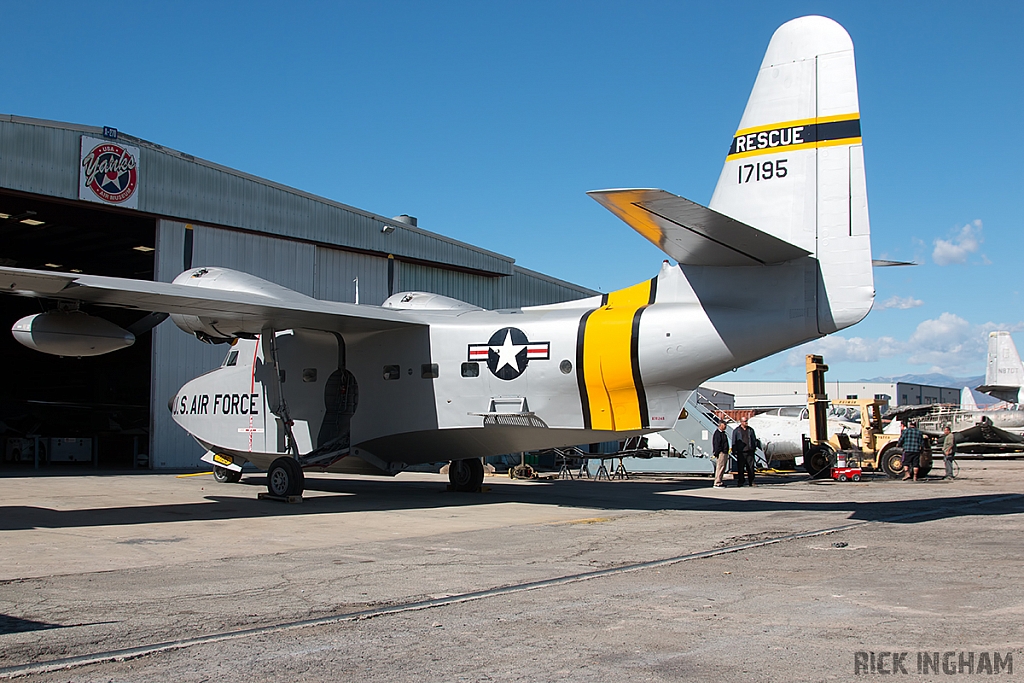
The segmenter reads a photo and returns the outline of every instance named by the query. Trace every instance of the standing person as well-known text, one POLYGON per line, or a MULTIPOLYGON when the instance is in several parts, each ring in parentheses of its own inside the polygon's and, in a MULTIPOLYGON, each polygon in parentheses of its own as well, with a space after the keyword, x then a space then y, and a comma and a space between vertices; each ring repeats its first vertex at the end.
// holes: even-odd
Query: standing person
POLYGON ((748 483, 751 487, 755 486, 754 481, 754 469, 756 441, 756 436, 754 430, 748 426, 748 419, 744 416, 740 421, 740 426, 733 430, 732 449, 737 459, 737 486, 743 486, 744 470, 746 470, 748 483))
POLYGON ((947 425, 944 429, 944 435, 942 448, 945 468, 945 479, 951 479, 954 477, 953 472, 953 460, 956 453, 955 436, 951 432, 951 428, 947 425))
POLYGON ((716 457, 716 461, 714 481, 714 487, 724 487, 723 479, 725 471, 728 465, 729 457, 729 441, 726 432, 726 424, 724 420, 719 420, 717 428, 713 434, 712 443, 712 450, 716 457))
POLYGON ((901 434, 897 445, 903 448, 903 465, 905 474, 902 480, 918 480, 921 453, 924 443, 924 435, 917 427, 915 423, 909 423, 901 434))

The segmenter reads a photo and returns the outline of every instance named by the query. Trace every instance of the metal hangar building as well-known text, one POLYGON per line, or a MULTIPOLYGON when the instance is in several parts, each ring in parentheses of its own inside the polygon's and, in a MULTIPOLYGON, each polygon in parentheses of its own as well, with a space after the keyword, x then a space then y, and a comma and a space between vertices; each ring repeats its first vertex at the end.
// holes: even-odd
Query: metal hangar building
MULTIPOLYGON (((411 217, 390 219, 234 170, 110 129, 5 115, 0 116, 0 265, 165 281, 194 266, 222 266, 245 271, 315 298, 354 302, 357 277, 359 303, 380 305, 393 292, 412 290, 436 292, 487 308, 515 307, 578 299, 596 292, 516 266, 513 259, 421 229, 411 217)), ((7 331, 16 320, 56 304, 38 299, 0 296, 0 352, 5 388, 0 394, 0 435, 4 442, 2 469, 75 462, 106 468, 194 468, 203 450, 171 420, 166 404, 184 382, 220 364, 226 347, 201 344, 167 321, 139 338, 133 347, 106 355, 82 359, 49 357, 20 346, 7 331)), ((92 311, 125 328, 145 314, 109 308, 92 311)))

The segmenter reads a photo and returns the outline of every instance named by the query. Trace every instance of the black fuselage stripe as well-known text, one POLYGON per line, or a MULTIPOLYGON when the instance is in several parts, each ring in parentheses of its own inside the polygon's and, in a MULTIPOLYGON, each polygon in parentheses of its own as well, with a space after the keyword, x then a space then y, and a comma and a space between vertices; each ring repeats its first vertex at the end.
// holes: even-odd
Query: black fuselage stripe
POLYGON ((792 126, 783 125, 775 129, 734 136, 729 152, 729 156, 739 153, 745 153, 763 149, 776 149, 783 152, 788 146, 856 138, 861 137, 860 118, 850 120, 792 126))
POLYGON ((576 351, 576 375, 579 389, 582 411, 584 429, 591 429, 592 423, 590 412, 590 407, 584 372, 584 349, 585 331, 587 320, 594 311, 590 310, 583 314, 579 324, 576 351))
POLYGON ((646 428, 650 426, 649 412, 644 388, 640 370, 639 353, 640 325, 641 317, 647 306, 643 306, 636 311, 633 317, 632 322, 630 349, 632 376, 637 397, 642 427, 646 428))

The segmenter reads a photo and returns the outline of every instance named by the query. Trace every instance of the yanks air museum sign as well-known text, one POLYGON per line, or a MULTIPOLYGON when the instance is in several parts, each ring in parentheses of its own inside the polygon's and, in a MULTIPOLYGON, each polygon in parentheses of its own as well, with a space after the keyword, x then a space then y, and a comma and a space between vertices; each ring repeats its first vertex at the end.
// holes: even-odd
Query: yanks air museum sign
POLYGON ((99 139, 82 135, 81 140, 81 156, 79 168, 79 199, 137 209, 139 174, 139 148, 121 143, 111 139, 99 139))

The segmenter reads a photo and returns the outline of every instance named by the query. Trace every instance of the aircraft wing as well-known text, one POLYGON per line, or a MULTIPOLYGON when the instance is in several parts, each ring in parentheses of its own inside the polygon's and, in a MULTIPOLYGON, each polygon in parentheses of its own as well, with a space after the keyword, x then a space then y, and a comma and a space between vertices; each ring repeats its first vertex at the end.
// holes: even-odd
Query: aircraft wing
POLYGON ((809 255, 810 252, 713 210, 686 199, 659 189, 616 189, 592 191, 586 193, 596 200, 679 263, 691 265, 728 266, 761 265, 779 263, 809 255))
POLYGON ((243 292, 123 278, 0 267, 0 291, 27 296, 75 301, 142 311, 181 314, 234 323, 233 327, 255 335, 267 327, 278 329, 304 328, 343 333, 374 332, 424 324, 410 319, 401 311, 394 311, 377 307, 319 300, 288 290, 287 299, 243 292))

